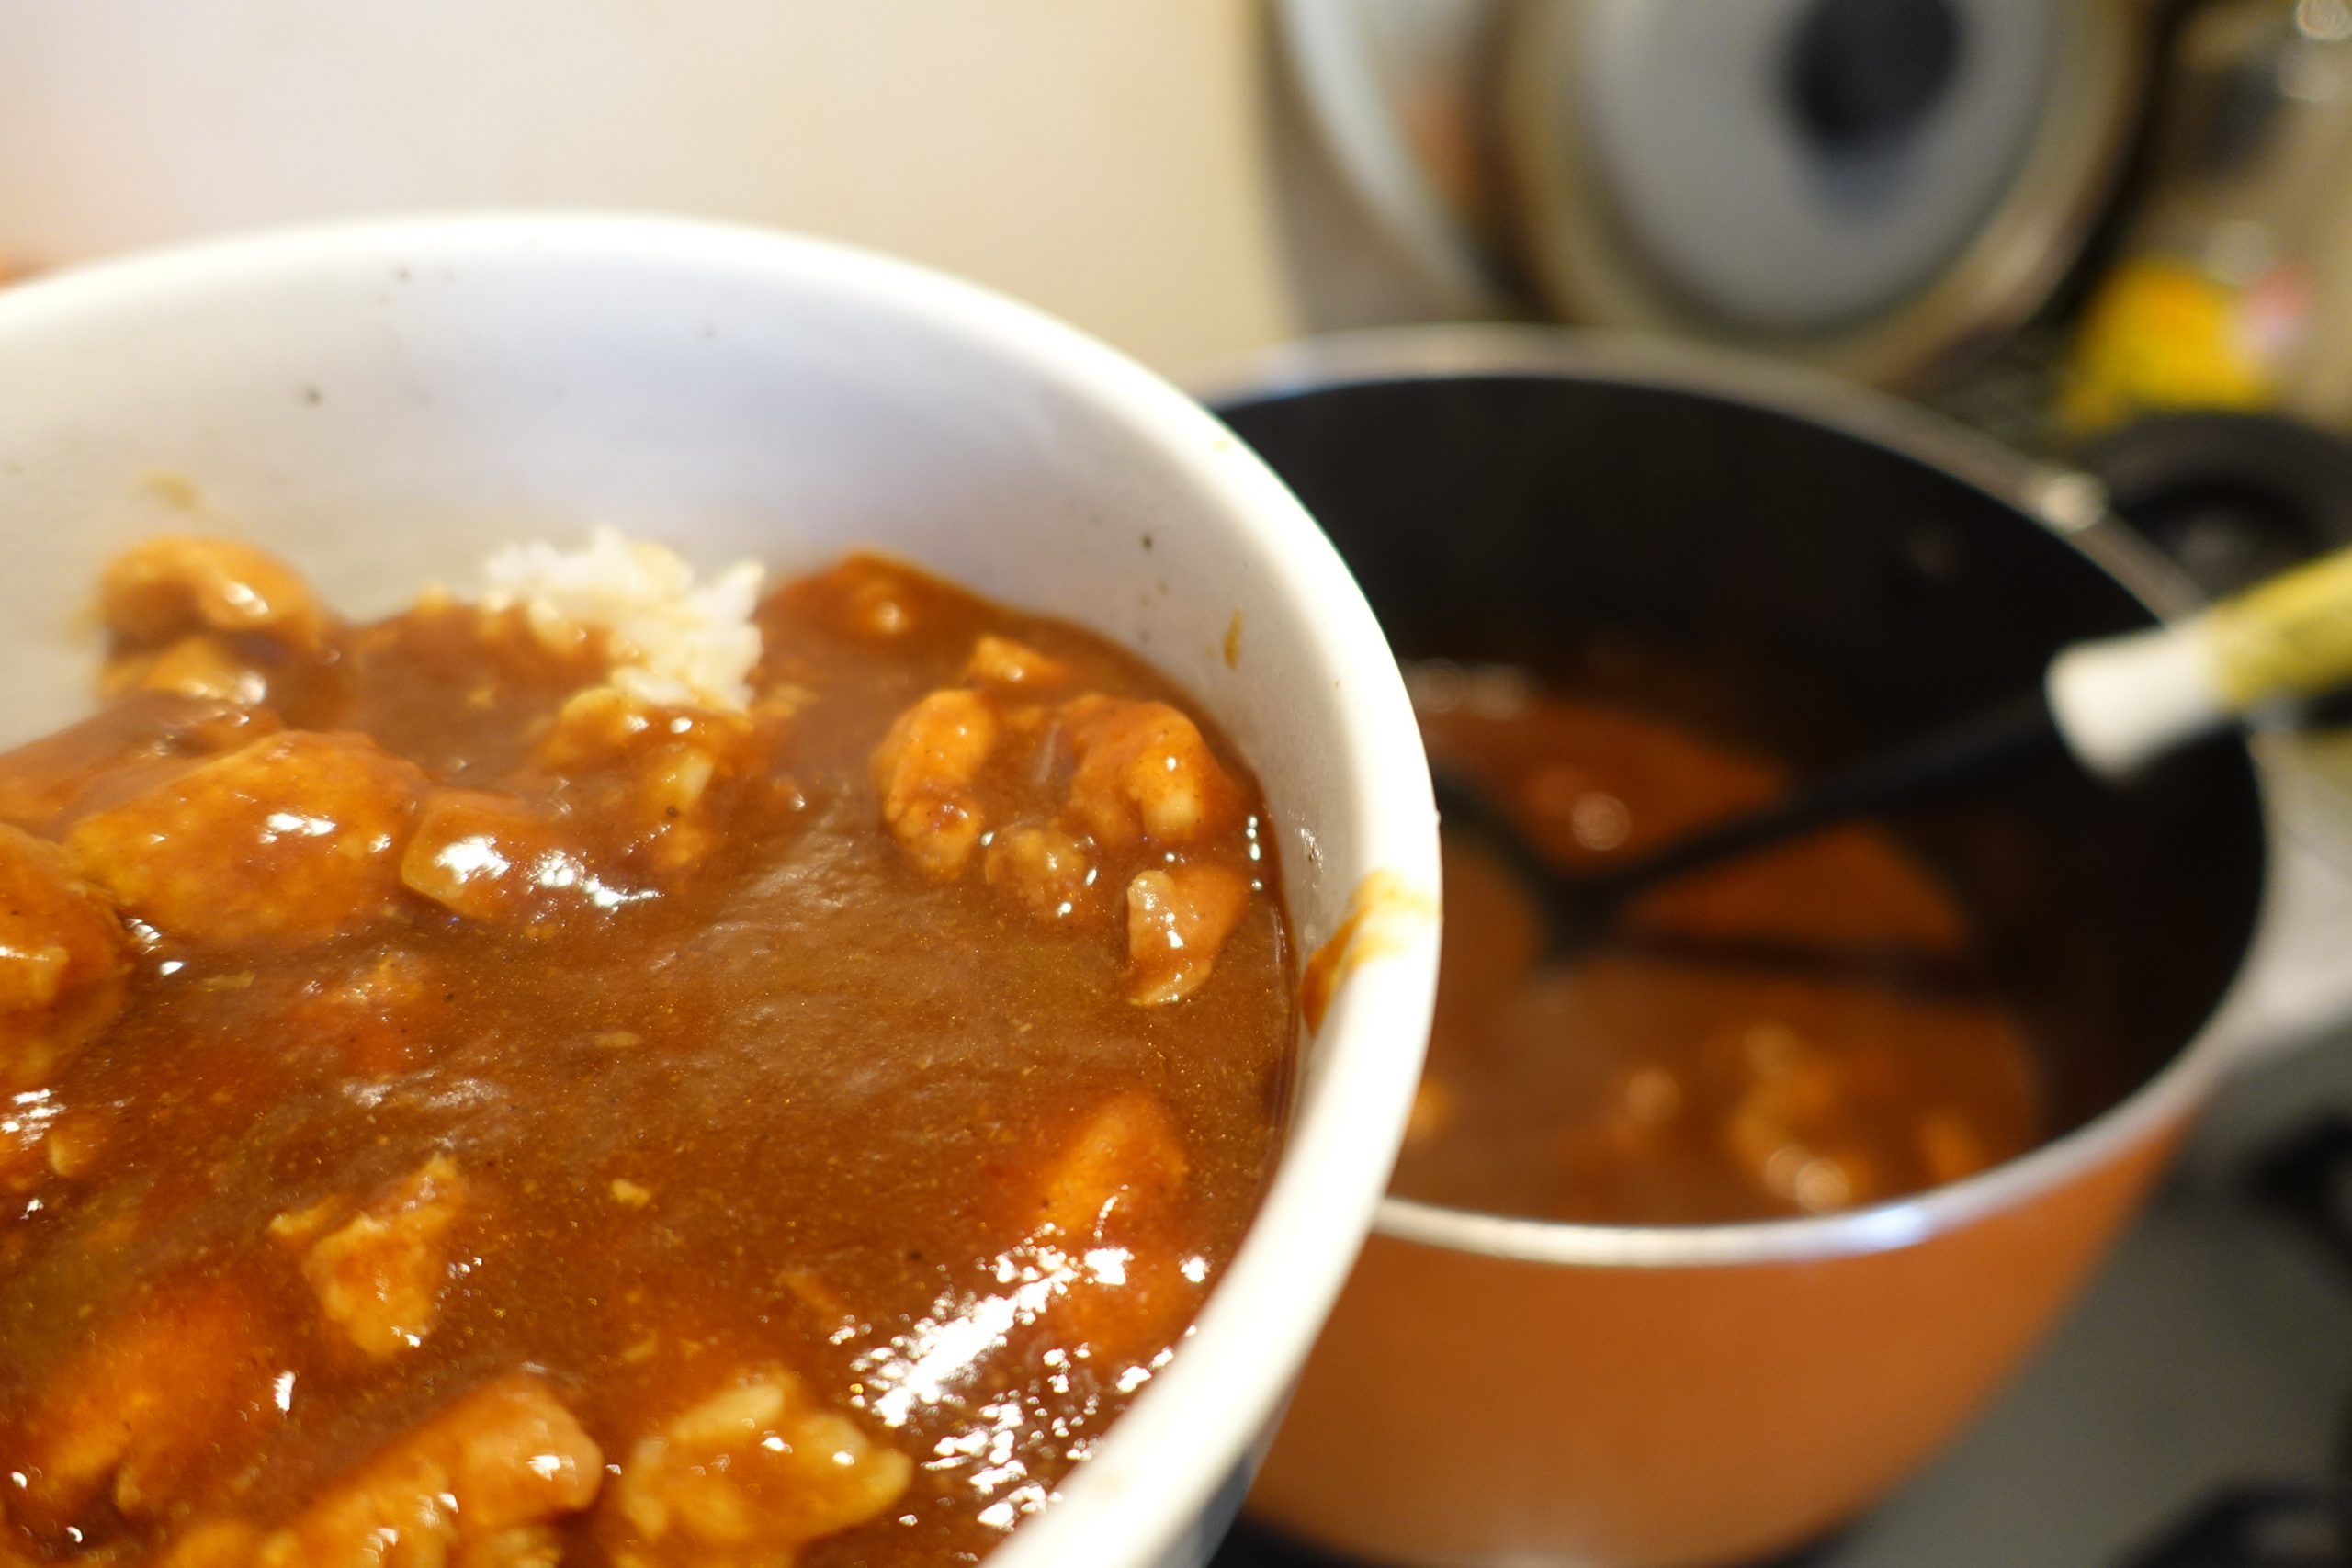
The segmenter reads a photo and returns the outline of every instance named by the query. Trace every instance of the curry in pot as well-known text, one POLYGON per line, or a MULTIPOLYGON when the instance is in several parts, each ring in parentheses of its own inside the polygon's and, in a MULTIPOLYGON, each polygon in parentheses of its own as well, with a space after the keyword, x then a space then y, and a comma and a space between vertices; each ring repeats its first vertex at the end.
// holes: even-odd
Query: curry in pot
MULTIPOLYGON (((1456 826, 1443 832, 1446 912, 1438 1001, 1427 1067, 1392 1191, 1451 1207, 1604 1224, 1688 1224, 1782 1218, 1875 1203, 1968 1177, 2039 1144, 2048 1125, 2041 1076, 2025 1019, 1998 982, 1969 910, 1935 869, 1888 827, 1857 822, 1657 886, 1617 910, 1606 931, 1566 953, 1547 947, 1538 899, 1498 847, 1456 826)), ((1611 649, 1607 671, 1547 681, 1511 666, 1422 664, 1410 682, 1433 765, 1480 791, 1533 853, 1564 876, 1595 873, 1777 795, 1793 775, 1778 757, 1685 717, 1680 710, 1724 706, 1728 683, 1644 649, 1611 649)))
POLYGON ((1275 1154, 1295 1009, 1280 888, 1248 769, 1184 696, 1136 659, 1073 626, 1002 609, 893 561, 860 557, 758 598, 743 574, 694 588, 674 558, 607 537, 582 555, 522 557, 523 589, 470 602, 436 592, 389 621, 346 624, 281 562, 221 540, 159 538, 114 563, 100 588, 114 646, 105 705, 86 722, 0 757, 0 1563, 831 1568, 971 1562, 1042 1503, 1165 1360, 1235 1246, 1275 1154))

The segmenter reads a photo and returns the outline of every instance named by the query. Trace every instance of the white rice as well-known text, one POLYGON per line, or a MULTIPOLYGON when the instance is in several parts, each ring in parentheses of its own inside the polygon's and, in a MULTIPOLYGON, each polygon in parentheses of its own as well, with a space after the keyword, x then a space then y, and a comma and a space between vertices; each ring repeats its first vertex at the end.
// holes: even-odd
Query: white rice
POLYGON ((749 675, 762 656, 762 637, 752 618, 765 571, 757 562, 739 562, 697 587, 692 569, 674 553, 651 542, 629 540, 610 527, 599 527, 580 548, 566 550, 546 543, 517 544, 499 549, 486 563, 484 604, 492 610, 520 605, 535 623, 593 627, 607 635, 615 656, 614 684, 647 704, 741 711, 750 702, 749 675))

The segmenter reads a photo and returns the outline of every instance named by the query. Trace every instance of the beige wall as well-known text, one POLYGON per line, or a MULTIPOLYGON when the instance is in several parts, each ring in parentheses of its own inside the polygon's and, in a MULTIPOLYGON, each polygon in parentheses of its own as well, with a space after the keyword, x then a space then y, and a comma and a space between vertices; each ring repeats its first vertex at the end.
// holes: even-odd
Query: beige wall
POLYGON ((1261 154, 1259 17, 1253 0, 0 0, 0 254, 53 263, 220 229, 365 211, 510 203, 662 208, 780 224, 871 244, 968 275, 1057 311, 1175 374, 1250 352, 1289 331, 1261 154))

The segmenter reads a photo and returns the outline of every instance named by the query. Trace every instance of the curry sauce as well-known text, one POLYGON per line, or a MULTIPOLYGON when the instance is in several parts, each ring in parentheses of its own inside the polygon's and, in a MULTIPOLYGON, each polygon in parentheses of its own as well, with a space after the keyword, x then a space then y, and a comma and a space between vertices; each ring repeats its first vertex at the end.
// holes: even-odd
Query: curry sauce
POLYGON ((101 603, 116 638, 106 705, 87 722, 0 760, 0 1562, 843 1567, 971 1562, 1040 1505, 1166 1359, 1236 1245, 1273 1159, 1295 1031, 1291 958, 1258 787, 1230 747, 1166 680, 1098 637, 992 605, 892 561, 858 557, 758 602, 759 656, 732 701, 622 678, 623 639, 537 606, 432 596, 384 623, 345 624, 285 566, 235 545, 182 538, 147 546, 107 574, 101 603))

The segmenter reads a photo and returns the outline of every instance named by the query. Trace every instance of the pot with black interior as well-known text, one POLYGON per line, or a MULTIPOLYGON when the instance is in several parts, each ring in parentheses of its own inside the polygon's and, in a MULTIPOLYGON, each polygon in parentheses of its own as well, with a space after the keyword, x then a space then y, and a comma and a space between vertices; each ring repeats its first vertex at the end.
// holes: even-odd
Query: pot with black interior
MULTIPOLYGON (((1250 1506, 1263 1523, 1364 1562, 1427 1565, 1716 1564, 1791 1549, 1833 1528, 1910 1473, 1962 1428, 2060 1314, 2160 1171, 2233 1047, 2229 998, 2257 935, 2268 849, 2263 799, 2247 746, 2226 738, 2176 755, 2121 786, 2095 782, 2058 753, 1847 833, 1858 893, 1829 873, 1776 882, 1762 861, 1648 896, 1698 923, 1628 917, 1614 952, 1569 953, 1488 908, 1498 861, 1449 842, 1447 986, 1458 1009, 1510 996, 1510 1048, 1437 1039, 1416 1133, 1452 1158, 1409 1147, 1363 1258, 1314 1355, 1250 1506), (1934 1100, 1972 1061, 2010 1098, 1977 1122, 1934 1100), (1680 1067, 1591 1066, 1682 1027, 1680 1067), (1652 1182, 1645 1140, 1711 1173, 1716 1186, 1652 1182), (1761 931, 1706 928, 1708 907, 1760 909, 1761 931), (1597 1005, 1593 975, 1622 970, 1640 981, 1597 1005), (1591 1091, 1606 1102, 1564 1110, 1555 1149, 1544 1109, 1591 1091), (1906 1060, 1927 1089, 1881 1093, 1906 1060), (1538 973, 1561 1008, 1522 1007, 1538 973), (1760 875, 1779 905, 1736 891, 1760 875), (1476 1083, 1487 1066, 1531 1085, 1476 1083), (1747 999, 1710 1012, 1713 987, 1747 999)), ((1681 350, 1513 330, 1443 329, 1332 340, 1291 352, 1219 411, 1286 479, 1339 544, 1414 677, 1439 770, 1459 766, 1556 865, 1574 870, 1577 850, 1529 816, 1549 788, 1596 865, 1651 807, 1608 797, 1615 734, 1642 743, 1651 793, 1701 790, 1717 752, 1642 740, 1650 720, 1725 749, 1751 793, 2033 691, 2065 642, 2140 626, 2187 602, 2159 559, 2057 476, 1905 407, 1792 372, 1681 350), (1498 773, 1451 745, 1445 716, 1533 713, 1562 695, 1637 717, 1585 724, 1583 772, 1498 773)))

